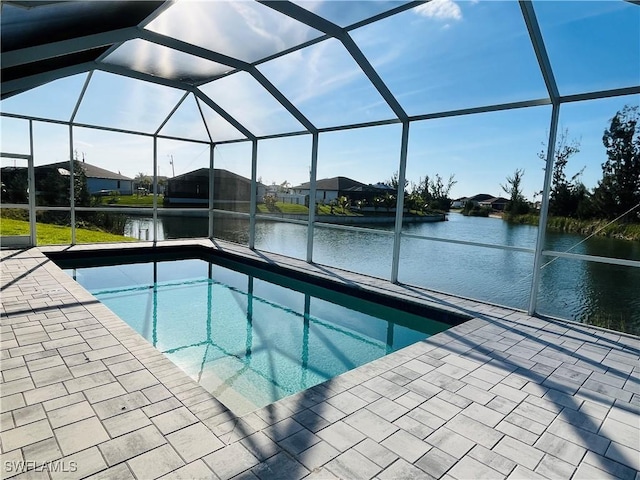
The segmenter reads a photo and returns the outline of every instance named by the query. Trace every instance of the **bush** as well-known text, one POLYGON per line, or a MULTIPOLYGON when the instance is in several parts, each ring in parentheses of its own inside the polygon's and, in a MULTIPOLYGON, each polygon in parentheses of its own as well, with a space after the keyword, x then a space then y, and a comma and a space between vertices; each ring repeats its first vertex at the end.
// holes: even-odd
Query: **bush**
POLYGON ((277 198, 273 195, 265 195, 263 198, 263 202, 265 205, 268 211, 272 212, 276 210, 276 206, 277 198))
POLYGON ((11 219, 27 221, 29 220, 29 215, 28 210, 25 209, 3 208, 0 212, 2 218, 6 218, 11 219))
POLYGON ((428 203, 428 207, 430 210, 446 212, 450 211, 452 200, 446 197, 441 197, 439 198, 435 198, 428 203))
POLYGON ((471 202, 467 202, 461 213, 466 216, 487 217, 492 213, 492 209, 489 207, 481 207, 478 205, 471 202))
POLYGON ((524 215, 529 213, 531 208, 527 201, 509 201, 505 208, 505 212, 510 215, 524 215))

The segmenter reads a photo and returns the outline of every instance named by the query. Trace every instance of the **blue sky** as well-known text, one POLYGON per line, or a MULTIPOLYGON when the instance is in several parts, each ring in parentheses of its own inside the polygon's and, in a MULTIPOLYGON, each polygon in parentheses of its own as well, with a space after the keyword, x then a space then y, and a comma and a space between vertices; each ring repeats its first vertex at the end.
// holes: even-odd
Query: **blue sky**
MULTIPOLYGON (((409 115, 544 98, 548 95, 517 2, 436 0, 349 33, 409 115)), ((501 195, 500 183, 517 168, 525 169, 524 192, 530 198, 541 189, 544 171, 537 156, 549 134, 551 106, 537 107, 417 122, 411 124, 406 178, 415 182, 427 175, 455 176, 454 197, 484 193, 501 195)), ((640 7, 629 2, 613 1, 535 1, 534 5, 561 95, 640 85, 640 7)), ((259 65, 258 69, 318 128, 394 118, 391 110, 338 40, 330 39, 259 65)), ((316 31, 253 2, 179 2, 147 27, 151 30, 176 36, 185 41, 251 61, 321 35, 316 31)), ((75 121, 154 133, 181 98, 184 92, 102 72, 94 73, 75 121)), ((399 124, 320 134, 318 178, 345 175, 368 184, 389 179, 398 168, 401 129, 399 124)), ((201 90, 258 136, 303 130, 302 126, 247 73, 239 72, 201 86, 201 90)), ((580 142, 581 151, 569 162, 568 175, 584 168, 583 181, 590 188, 597 184, 605 158, 601 138, 610 118, 625 105, 640 105, 640 95, 562 105, 559 125, 580 142)), ((89 162, 132 177, 141 172, 152 174, 152 139, 145 137, 74 127, 74 148, 89 162)), ((200 77, 226 70, 223 66, 135 39, 106 60, 110 63, 169 76, 189 74, 200 77)), ((310 135, 258 142, 258 175, 264 183, 301 183, 308 180, 311 152, 310 135)), ((1 102, 2 111, 68 121, 87 75, 68 77, 1 102)), ((158 143, 159 175, 172 175, 171 158, 176 175, 209 165, 208 145, 160 139, 158 143)), ((35 123, 35 163, 42 164, 69 159, 68 127, 35 123)), ((301 1, 297 3, 344 26, 388 7, 392 2, 352 2, 345 4, 301 1)), ((203 140, 208 137, 194 98, 189 95, 159 133, 203 140)), ((250 176, 251 143, 217 146, 215 156, 216 166, 250 176)), ((28 147, 27 123, 2 117, 2 152, 26 153, 28 147)), ((218 141, 241 138, 242 134, 202 103, 207 128, 218 141)))

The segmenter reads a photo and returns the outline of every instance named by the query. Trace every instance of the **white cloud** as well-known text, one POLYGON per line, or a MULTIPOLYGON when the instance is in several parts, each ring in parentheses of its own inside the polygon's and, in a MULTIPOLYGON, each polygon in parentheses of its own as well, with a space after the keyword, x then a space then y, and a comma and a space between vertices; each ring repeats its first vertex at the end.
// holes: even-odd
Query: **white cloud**
POLYGON ((416 13, 423 16, 440 20, 462 20, 462 11, 458 4, 457 4, 452 0, 432 0, 427 3, 421 5, 415 9, 416 13))

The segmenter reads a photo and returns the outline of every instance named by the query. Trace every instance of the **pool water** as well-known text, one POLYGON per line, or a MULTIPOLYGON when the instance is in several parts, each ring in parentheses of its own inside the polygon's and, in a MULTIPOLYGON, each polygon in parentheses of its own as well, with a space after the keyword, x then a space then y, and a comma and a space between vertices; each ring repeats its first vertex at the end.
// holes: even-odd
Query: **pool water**
POLYGON ((275 276, 265 272, 237 271, 202 260, 188 259, 69 269, 65 270, 103 303, 236 414, 243 414, 310 387, 446 329, 449 325, 293 280, 286 286, 274 283, 275 276))

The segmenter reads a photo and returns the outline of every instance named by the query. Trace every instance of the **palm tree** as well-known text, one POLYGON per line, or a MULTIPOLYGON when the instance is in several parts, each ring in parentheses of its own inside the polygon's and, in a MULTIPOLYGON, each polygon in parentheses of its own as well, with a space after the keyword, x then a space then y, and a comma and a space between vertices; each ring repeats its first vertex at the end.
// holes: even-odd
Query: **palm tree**
POLYGON ((342 210, 342 214, 345 214, 345 208, 347 208, 350 206, 350 202, 349 198, 345 196, 342 196, 338 198, 338 203, 340 206, 342 210))
POLYGON ((145 191, 149 191, 152 183, 151 179, 148 175, 143 172, 139 172, 134 178, 134 181, 138 188, 143 188, 147 190, 145 191))
POLYGON ((286 180, 280 184, 278 190, 279 192, 288 193, 291 186, 291 183, 286 180))
POLYGON ((386 207, 387 211, 388 212, 389 212, 391 208, 395 206, 396 202, 396 198, 395 195, 392 195, 388 193, 385 193, 382 199, 382 204, 386 207))

